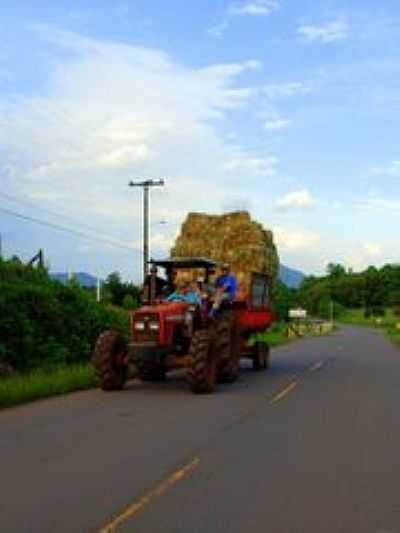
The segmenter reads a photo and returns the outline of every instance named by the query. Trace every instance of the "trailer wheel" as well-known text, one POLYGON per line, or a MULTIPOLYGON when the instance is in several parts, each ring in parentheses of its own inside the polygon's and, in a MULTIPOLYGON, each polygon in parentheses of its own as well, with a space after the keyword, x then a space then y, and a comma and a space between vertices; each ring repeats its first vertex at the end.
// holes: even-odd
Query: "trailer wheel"
POLYGON ((97 380, 100 387, 105 391, 118 390, 122 389, 127 379, 128 373, 128 367, 125 361, 128 355, 128 349, 127 344, 122 335, 114 331, 105 331, 98 337, 93 354, 93 362, 95 367, 97 380))
POLYGON ((192 364, 187 371, 187 380, 193 393, 210 393, 214 391, 217 375, 217 360, 211 348, 210 336, 208 331, 204 329, 205 330, 199 330, 193 335, 189 353, 192 358, 192 364))
POLYGON ((253 348, 253 370, 258 371, 264 370, 270 367, 270 355, 269 344, 261 342, 256 342, 253 348))

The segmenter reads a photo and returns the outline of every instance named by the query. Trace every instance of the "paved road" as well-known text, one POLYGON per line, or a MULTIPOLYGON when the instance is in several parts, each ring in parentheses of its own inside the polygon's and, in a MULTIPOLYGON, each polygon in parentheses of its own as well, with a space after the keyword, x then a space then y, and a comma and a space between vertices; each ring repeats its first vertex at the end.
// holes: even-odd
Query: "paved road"
POLYGON ((181 380, 173 379, 165 385, 133 384, 123 393, 86 392, 41 402, 0 413, 0 533, 119 531, 142 533, 391 533, 400 532, 400 352, 377 333, 355 328, 347 328, 328 338, 306 340, 274 351, 272 372, 257 374, 245 369, 238 384, 221 387, 217 395, 199 397, 189 394, 181 380))

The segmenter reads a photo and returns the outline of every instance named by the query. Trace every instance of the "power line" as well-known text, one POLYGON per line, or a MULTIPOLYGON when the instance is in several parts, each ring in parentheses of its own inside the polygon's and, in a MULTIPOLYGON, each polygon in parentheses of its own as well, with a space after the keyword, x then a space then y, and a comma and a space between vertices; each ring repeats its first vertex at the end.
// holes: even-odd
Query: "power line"
POLYGON ((0 196, 10 201, 26 206, 36 209, 51 216, 55 216, 59 219, 62 218, 75 224, 80 224, 90 231, 96 232, 97 234, 98 229, 82 223, 65 214, 61 214, 51 210, 46 209, 28 200, 23 199, 16 196, 1 192, 0 191, 0 196))
POLYGON ((123 249, 131 251, 137 251, 136 248, 130 246, 126 244, 122 244, 115 241, 106 237, 97 237, 89 235, 81 231, 70 228, 54 223, 46 221, 33 217, 16 212, 0 206, 0 211, 8 215, 27 221, 31 222, 57 230, 72 234, 86 239, 100 242, 104 243, 123 249))

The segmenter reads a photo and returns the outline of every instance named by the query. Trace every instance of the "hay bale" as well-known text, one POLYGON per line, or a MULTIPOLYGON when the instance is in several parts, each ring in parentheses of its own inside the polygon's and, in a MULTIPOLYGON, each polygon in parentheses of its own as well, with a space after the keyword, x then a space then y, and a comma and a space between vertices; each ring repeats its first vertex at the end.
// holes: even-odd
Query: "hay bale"
POLYGON ((210 215, 199 213, 189 213, 182 226, 181 231, 171 251, 171 257, 203 256, 221 262, 229 262, 236 276, 241 289, 247 291, 249 286, 251 272, 260 272, 268 275, 275 281, 278 272, 279 260, 272 232, 267 230, 259 223, 252 220, 248 212, 243 211, 217 215, 210 215))

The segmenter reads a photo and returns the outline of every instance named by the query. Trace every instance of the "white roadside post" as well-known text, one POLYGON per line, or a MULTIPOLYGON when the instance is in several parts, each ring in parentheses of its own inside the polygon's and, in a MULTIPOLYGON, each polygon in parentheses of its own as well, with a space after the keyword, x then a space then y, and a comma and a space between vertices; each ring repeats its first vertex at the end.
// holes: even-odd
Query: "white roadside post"
POLYGON ((101 300, 101 282, 99 277, 97 277, 96 292, 96 300, 99 304, 101 300))

